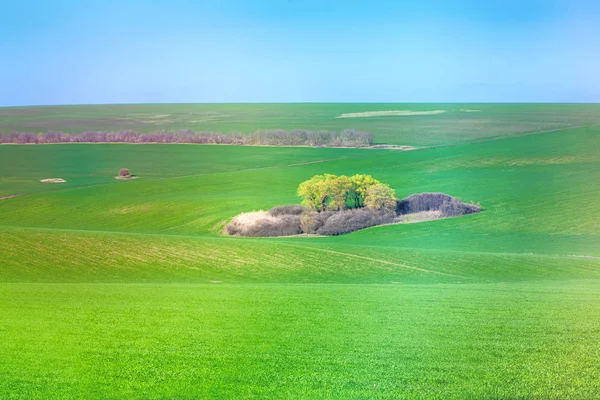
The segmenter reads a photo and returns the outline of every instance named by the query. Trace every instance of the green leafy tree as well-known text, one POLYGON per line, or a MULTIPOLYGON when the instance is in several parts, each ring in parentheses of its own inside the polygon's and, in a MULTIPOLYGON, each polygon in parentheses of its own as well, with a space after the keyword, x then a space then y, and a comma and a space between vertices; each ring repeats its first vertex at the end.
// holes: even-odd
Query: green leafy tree
POLYGON ((322 188, 322 184, 325 179, 325 175, 316 175, 310 179, 301 183, 298 188, 297 194, 303 198, 302 205, 317 211, 322 211, 323 205, 325 201, 323 197, 322 188))
POLYGON ((347 200, 348 208, 360 208, 365 206, 365 199, 366 193, 369 187, 373 185, 379 184, 380 182, 369 175, 361 174, 356 174, 350 178, 352 184, 351 188, 347 194, 347 200))
MULTIPOLYGON (((358 174, 351 177, 328 174, 323 175, 317 175, 306 181, 301 183, 298 189, 298 195, 303 198, 302 204, 307 207, 319 212, 324 211, 334 211, 348 209, 361 208, 367 205, 367 199, 370 188, 377 187, 377 190, 372 191, 371 198, 371 203, 373 208, 379 208, 385 196, 392 197, 395 205, 394 191, 371 176, 358 174), (388 193, 384 193, 386 189, 387 187, 388 193)), ((389 198, 385 206, 388 207, 390 202, 389 198)))
POLYGON ((365 198, 365 205, 366 207, 383 211, 395 211, 396 205, 396 200, 395 191, 387 185, 379 183, 368 187, 365 198))
POLYGON ((298 195, 303 197, 302 205, 317 211, 335 210, 339 209, 340 200, 341 196, 340 192, 342 188, 337 176, 330 174, 325 174, 323 175, 317 175, 310 179, 300 184, 298 191, 298 195))

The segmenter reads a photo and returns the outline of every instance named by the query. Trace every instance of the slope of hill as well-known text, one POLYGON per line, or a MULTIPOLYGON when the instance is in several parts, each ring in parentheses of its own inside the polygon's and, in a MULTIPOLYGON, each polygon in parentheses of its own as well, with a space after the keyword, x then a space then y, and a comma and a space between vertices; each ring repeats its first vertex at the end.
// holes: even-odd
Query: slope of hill
MULTIPOLYGON (((43 398, 286 397, 465 398, 594 398, 600 390, 600 240, 599 131, 592 126, 487 142, 455 145, 458 137, 446 138, 448 146, 407 152, 367 149, 323 149, 174 145, 0 145, 0 196, 23 194, 0 202, 0 398, 43 398), (372 228, 342 236, 264 239, 223 237, 223 224, 238 213, 299 201, 295 193, 298 182, 324 172, 338 174, 367 173, 392 185, 400 197, 424 191, 440 191, 482 204, 484 212, 460 218, 372 228), (141 178, 125 182, 113 179, 120 167, 127 167, 141 178), (39 178, 64 177, 66 184, 42 184, 39 178)), ((363 105, 347 105, 342 112, 361 112, 363 105)), ((518 106, 494 108, 499 115, 518 106)), ((588 105, 576 112, 587 116, 588 105)))

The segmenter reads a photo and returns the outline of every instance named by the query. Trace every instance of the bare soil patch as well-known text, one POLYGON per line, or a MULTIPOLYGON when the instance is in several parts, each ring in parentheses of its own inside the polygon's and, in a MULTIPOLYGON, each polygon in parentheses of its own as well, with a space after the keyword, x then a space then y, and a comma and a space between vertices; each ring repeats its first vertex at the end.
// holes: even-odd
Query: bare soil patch
POLYGON ((417 149, 417 148, 413 146, 403 145, 374 145, 369 147, 369 148, 374 149, 394 149, 404 151, 408 151, 417 149))
POLYGON ((45 183, 66 183, 66 180, 65 180, 61 178, 44 178, 46 179, 41 179, 40 182, 45 183))
POLYGON ((357 118, 372 117, 395 116, 407 116, 428 115, 432 115, 445 113, 448 111, 442 110, 416 111, 407 110, 391 110, 387 111, 373 111, 353 113, 344 113, 334 118, 357 118))
POLYGON ((12 195, 9 195, 0 197, 0 200, 6 200, 12 198, 23 196, 25 194, 16 194, 12 195))

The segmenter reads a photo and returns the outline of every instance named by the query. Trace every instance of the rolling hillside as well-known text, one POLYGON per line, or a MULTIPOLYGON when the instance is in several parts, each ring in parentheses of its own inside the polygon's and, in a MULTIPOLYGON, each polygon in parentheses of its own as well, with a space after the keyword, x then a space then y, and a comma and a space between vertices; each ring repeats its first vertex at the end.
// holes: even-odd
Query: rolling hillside
MULTIPOLYGON (((72 144, 68 145, 0 145, 0 196, 23 195, 0 201, 0 398, 191 398, 195 397, 368 398, 596 398, 600 390, 600 152, 597 106, 562 106, 563 113, 552 113, 552 105, 478 105, 482 113, 464 113, 453 113, 393 118, 418 118, 420 131, 393 128, 382 116, 351 127, 374 128, 378 142, 439 146, 412 151, 178 145, 72 144), (391 185, 400 197, 427 191, 438 191, 482 204, 483 213, 416 224, 377 227, 337 237, 241 238, 223 236, 222 226, 238 213, 298 202, 295 190, 300 181, 325 172, 336 174, 367 173, 391 185), (124 166, 140 177, 134 181, 116 181, 113 176, 124 166), (64 177, 66 184, 42 184, 39 178, 64 177), (539 128, 548 132, 522 136, 539 128), (503 120, 521 128, 512 131, 503 120), (472 121, 474 131, 462 129, 472 121)), ((223 106, 221 113, 235 115, 230 122, 213 117, 220 130, 253 129, 264 115, 263 128, 335 128, 349 119, 328 119, 335 114, 386 109, 379 105, 296 105, 297 119, 277 120, 271 113, 281 105, 223 106)), ((56 130, 68 119, 73 130, 104 129, 123 115, 130 115, 132 127, 142 130, 139 113, 159 111, 150 105, 65 107, 65 115, 52 110, 38 118, 56 118, 56 130)), ((0 109, 10 120, 3 128, 36 129, 28 112, 0 109)), ((160 109, 162 114, 202 112, 202 105, 160 109)), ((439 106, 411 105, 432 110, 439 106)))

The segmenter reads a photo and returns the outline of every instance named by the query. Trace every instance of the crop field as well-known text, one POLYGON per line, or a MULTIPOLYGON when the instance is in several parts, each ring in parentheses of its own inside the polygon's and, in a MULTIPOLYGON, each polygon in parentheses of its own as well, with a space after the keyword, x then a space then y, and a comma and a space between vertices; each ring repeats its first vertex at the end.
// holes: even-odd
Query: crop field
POLYGON ((414 145, 422 149, 413 150, 162 144, 88 144, 0 145, 0 205, 0 399, 181 398, 328 398, 461 399, 470 398, 597 399, 600 393, 600 105, 467 104, 367 104, 241 105, 148 105, 0 108, 0 131, 38 132, 53 129, 74 132, 105 129, 191 129, 250 132, 256 129, 360 129, 372 132, 377 143, 414 145), (431 190, 481 204, 482 213, 420 223, 374 227, 338 237, 231 238, 221 233, 225 224, 240 213, 300 202, 295 190, 300 182, 322 173, 368 174, 393 186, 399 198, 431 190), (114 180, 118 170, 125 167, 139 178, 131 181, 114 180), (43 178, 64 178, 67 183, 39 183, 43 178))
POLYGON ((263 129, 298 129, 339 131, 348 128, 375 133, 377 143, 408 145, 420 147, 462 143, 591 125, 600 123, 600 104, 442 104, 314 103, 294 104, 158 104, 136 105, 92 105, 0 108, 0 133, 20 132, 37 133, 51 130, 72 133, 80 133, 86 131, 107 131, 130 130, 142 132, 152 132, 160 130, 184 130, 249 133, 263 129))

